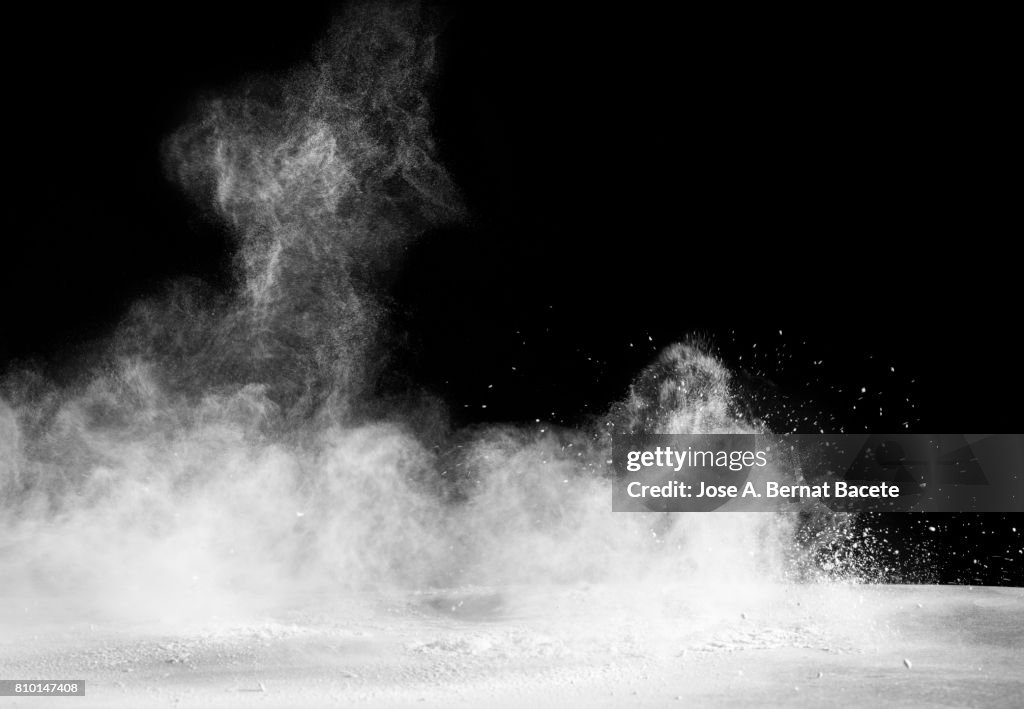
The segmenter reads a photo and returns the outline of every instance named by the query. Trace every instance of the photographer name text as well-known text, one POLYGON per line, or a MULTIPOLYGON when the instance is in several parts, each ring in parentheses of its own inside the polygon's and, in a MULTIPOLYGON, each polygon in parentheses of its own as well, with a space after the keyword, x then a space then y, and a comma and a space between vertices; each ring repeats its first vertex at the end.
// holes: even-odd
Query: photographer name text
POLYGON ((789 485, 767 480, 759 486, 750 480, 742 485, 711 485, 701 481, 692 484, 674 480, 662 484, 650 485, 635 481, 629 483, 626 492, 632 498, 784 498, 792 499, 809 498, 897 498, 900 493, 899 487, 888 483, 870 484, 851 484, 843 481, 827 482, 815 485, 789 485))

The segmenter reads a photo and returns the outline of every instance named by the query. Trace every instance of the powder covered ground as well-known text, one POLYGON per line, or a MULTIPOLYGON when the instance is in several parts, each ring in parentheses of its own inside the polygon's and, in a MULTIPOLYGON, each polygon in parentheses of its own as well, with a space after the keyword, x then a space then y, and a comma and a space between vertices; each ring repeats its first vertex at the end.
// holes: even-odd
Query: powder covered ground
POLYGON ((134 625, 84 618, 62 623, 40 601, 7 602, 0 620, 0 677, 32 679, 85 679, 85 698, 2 698, 0 706, 125 707, 174 706, 221 707, 313 707, 352 704, 374 707, 466 706, 470 707, 689 706, 1018 706, 1024 687, 1020 650, 1024 645, 1024 588, 838 585, 771 586, 753 595, 748 587, 648 588, 579 585, 569 588, 476 588, 343 598, 310 597, 304 606, 239 617, 173 618, 134 625))

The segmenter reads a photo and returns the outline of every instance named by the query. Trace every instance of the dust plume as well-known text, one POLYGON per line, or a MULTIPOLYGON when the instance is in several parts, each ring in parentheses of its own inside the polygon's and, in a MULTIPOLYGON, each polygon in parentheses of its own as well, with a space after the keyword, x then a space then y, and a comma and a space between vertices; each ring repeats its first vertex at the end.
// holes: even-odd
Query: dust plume
POLYGON ((464 215, 457 190, 435 156, 428 99, 435 62, 433 24, 417 6, 360 5, 340 17, 309 63, 284 77, 252 79, 230 96, 207 100, 165 146, 169 175, 234 236, 235 287, 231 296, 218 296, 192 283, 175 284, 165 297, 137 304, 116 334, 103 361, 70 385, 58 386, 31 372, 8 372, 0 395, 0 597, 59 600, 78 610, 137 620, 238 612, 295 599, 306 593, 476 585, 600 582, 635 584, 654 578, 676 582, 743 581, 785 578, 792 570, 794 516, 779 514, 671 515, 611 513, 610 435, 615 431, 700 432, 764 432, 758 423, 736 413, 736 390, 724 365, 695 344, 670 347, 601 418, 581 430, 510 426, 456 434, 440 447, 422 439, 405 406, 389 412, 372 400, 373 383, 388 355, 386 287, 405 247, 431 226, 464 215))

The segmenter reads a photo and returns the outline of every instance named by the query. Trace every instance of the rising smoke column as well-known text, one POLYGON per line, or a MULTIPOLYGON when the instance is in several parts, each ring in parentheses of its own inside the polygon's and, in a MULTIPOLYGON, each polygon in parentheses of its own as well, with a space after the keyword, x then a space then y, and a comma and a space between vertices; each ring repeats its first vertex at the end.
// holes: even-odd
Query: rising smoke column
POLYGON ((228 224, 237 242, 238 299, 218 327, 219 340, 198 370, 223 378, 267 385, 269 398, 295 419, 326 411, 341 417, 372 380, 375 349, 383 315, 376 291, 381 275, 428 225, 459 215, 457 191, 435 159, 426 91, 434 69, 434 42, 420 10, 415 6, 361 5, 340 18, 317 51, 315 62, 280 80, 252 80, 233 97, 207 101, 196 120, 171 138, 167 147, 169 165, 177 180, 228 224))
POLYGON ((399 422, 357 422, 355 409, 370 389, 383 356, 380 345, 385 312, 378 294, 390 267, 410 241, 431 225, 461 213, 457 193, 434 158, 427 93, 435 62, 431 23, 416 5, 362 4, 340 16, 309 64, 281 78, 254 78, 229 96, 205 100, 196 109, 194 118, 165 142, 168 173, 207 211, 229 229, 236 247, 234 292, 224 296, 187 281, 171 285, 166 297, 136 304, 115 336, 104 360, 62 388, 29 371, 5 376, 0 402, 0 498, 6 542, 0 548, 1 592, 78 591, 83 598, 111 596, 110 605, 192 596, 200 601, 225 588, 269 588, 275 580, 309 576, 341 586, 358 585, 367 579, 420 577, 434 557, 423 548, 433 541, 437 511, 414 484, 431 467, 430 456, 399 422))

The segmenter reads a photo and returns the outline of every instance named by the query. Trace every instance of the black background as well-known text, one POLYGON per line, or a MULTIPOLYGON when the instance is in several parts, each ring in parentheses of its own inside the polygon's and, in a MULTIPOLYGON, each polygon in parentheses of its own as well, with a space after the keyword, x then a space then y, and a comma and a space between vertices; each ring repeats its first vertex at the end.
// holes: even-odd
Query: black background
MULTIPOLYGON (((1020 432, 1019 287, 1007 219, 1011 86, 1002 73, 1010 55, 995 18, 928 15, 789 15, 730 11, 714 17, 622 6, 604 11, 479 3, 441 5, 440 75, 432 93, 440 153, 464 193, 471 215, 463 224, 425 234, 405 255, 390 303, 395 322, 410 344, 403 374, 448 402, 455 424, 540 419, 573 425, 606 407, 661 347, 695 333, 705 336, 740 377, 765 384, 796 414, 771 421, 786 429, 1020 432)), ((137 8, 37 7, 8 26, 5 91, 7 188, 2 263, 0 363, 33 362, 57 375, 84 345, 108 335, 130 303, 183 275, 195 275, 225 290, 231 287, 229 239, 164 178, 159 142, 185 120, 197 97, 225 92, 250 73, 278 72, 306 60, 336 9, 319 2, 265 10, 236 3, 137 8)), ((871 523, 904 542, 904 555, 927 543, 949 560, 940 579, 1021 584, 1019 517, 878 518, 871 523)))

